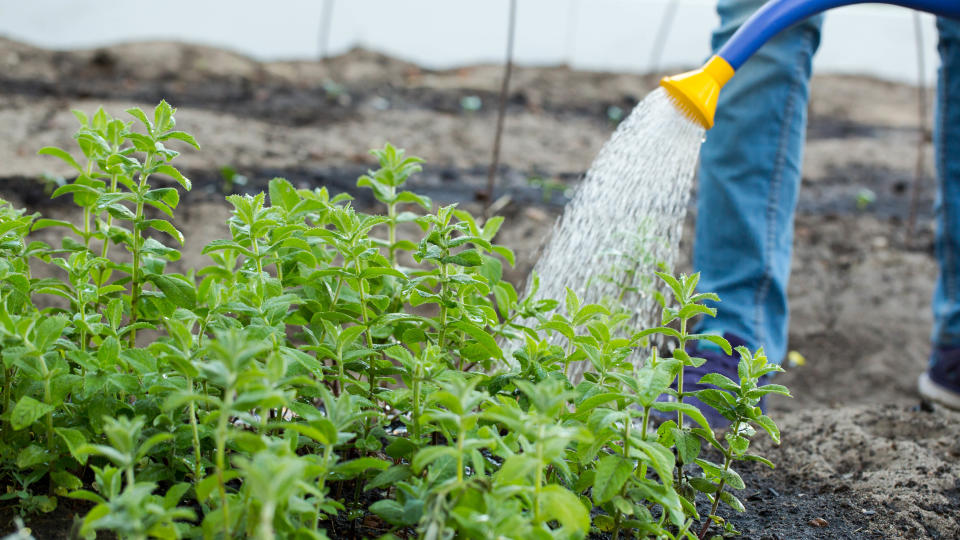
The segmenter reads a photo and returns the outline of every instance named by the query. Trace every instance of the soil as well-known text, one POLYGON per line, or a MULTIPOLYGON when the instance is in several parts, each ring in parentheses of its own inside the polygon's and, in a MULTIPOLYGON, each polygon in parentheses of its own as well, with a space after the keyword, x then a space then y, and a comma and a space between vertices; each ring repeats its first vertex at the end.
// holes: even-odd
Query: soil
MULTIPOLYGON (((960 538, 960 414, 921 402, 914 385, 929 356, 930 298, 936 273, 932 244, 933 167, 929 133, 918 117, 918 89, 863 77, 814 77, 808 140, 796 227, 791 300, 790 348, 807 359, 777 380, 793 389, 794 399, 773 400, 770 413, 782 428, 783 445, 759 444, 778 468, 745 467, 747 514, 728 516, 746 538, 960 538), (922 169, 916 216, 910 218, 919 151, 922 169)), ((132 105, 150 107, 163 97, 179 108, 178 121, 203 144, 202 154, 185 149, 181 160, 196 188, 182 200, 177 223, 190 233, 182 266, 199 266, 201 245, 226 233, 224 191, 260 191, 273 176, 284 176, 297 185, 355 193, 355 178, 373 164, 365 150, 390 141, 427 160, 425 171, 410 186, 442 203, 455 203, 479 213, 490 156, 501 67, 473 66, 435 72, 361 49, 321 62, 257 62, 226 51, 173 43, 139 43, 86 51, 48 51, 0 39, 0 196, 51 217, 73 217, 67 201, 48 201, 44 178, 70 174, 54 160, 35 154, 44 145, 69 146, 76 123, 69 109, 92 111, 101 104, 115 115, 132 105), (220 171, 228 165, 250 181, 227 186, 220 171), (465 110, 462 98, 479 97, 480 110, 465 110)), ((626 112, 654 87, 657 76, 572 71, 565 67, 531 68, 516 68, 508 102, 501 166, 494 201, 508 220, 497 241, 516 249, 518 261, 508 278, 523 281, 568 194, 612 131, 614 107, 626 112), (542 180, 557 184, 562 189, 543 189, 542 180)), ((36 520, 34 530, 41 537, 62 537, 64 521, 36 520)), ((681 248, 684 260, 689 261, 690 236, 681 248)), ((360 197, 356 205, 370 208, 372 200, 360 197)))

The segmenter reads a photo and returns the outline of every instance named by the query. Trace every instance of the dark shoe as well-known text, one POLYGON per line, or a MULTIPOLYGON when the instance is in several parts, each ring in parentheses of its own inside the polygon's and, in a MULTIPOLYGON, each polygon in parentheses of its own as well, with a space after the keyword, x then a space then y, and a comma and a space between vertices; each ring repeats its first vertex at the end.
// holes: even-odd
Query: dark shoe
MULTIPOLYGON (((687 345, 686 351, 690 356, 702 358, 706 360, 700 367, 687 366, 684 370, 684 392, 691 392, 710 388, 717 389, 714 385, 699 383, 700 379, 708 373, 719 373, 733 381, 739 383, 738 365, 739 361, 739 354, 734 351, 732 355, 727 355, 723 350, 710 345, 694 342, 687 345)), ((713 429, 724 429, 730 425, 730 421, 713 408, 705 404, 695 397, 687 395, 682 402, 693 405, 700 410, 713 429)), ((727 340, 734 349, 739 346, 749 346, 744 340, 733 334, 725 333, 723 337, 727 340)), ((676 413, 667 413, 656 411, 656 416, 663 421, 676 418, 676 413)), ((659 401, 676 401, 675 397, 665 394, 660 397, 659 401)), ((758 387, 768 383, 769 376, 763 376, 758 382, 758 387)), ((760 400, 759 406, 766 415, 765 397, 760 400)), ((671 388, 676 389, 676 381, 671 388)))
POLYGON ((960 410, 960 347, 936 347, 933 352, 930 365, 927 371, 920 376, 918 382, 918 390, 923 397, 947 407, 960 410))

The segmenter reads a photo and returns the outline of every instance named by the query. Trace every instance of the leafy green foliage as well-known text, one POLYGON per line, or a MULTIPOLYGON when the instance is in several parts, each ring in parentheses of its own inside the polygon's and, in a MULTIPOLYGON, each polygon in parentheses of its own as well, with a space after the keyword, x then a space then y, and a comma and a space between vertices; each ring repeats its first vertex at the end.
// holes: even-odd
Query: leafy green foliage
POLYGON ((379 517, 386 538, 415 534, 424 538, 584 538, 593 530, 672 538, 694 538, 697 491, 714 503, 705 532, 720 502, 743 507, 725 488, 744 488, 731 463, 762 458, 746 453, 756 426, 778 439, 777 427, 755 407, 760 396, 787 391, 778 385, 757 386, 758 378, 778 368, 743 349, 739 381, 707 376, 719 389, 697 393, 735 425, 720 441, 697 408, 657 400, 664 392, 683 398, 682 367, 702 362, 682 352, 688 340, 717 338, 687 334, 687 322, 712 312, 701 303, 716 296, 696 293, 696 277, 661 276, 674 295, 663 303, 663 326, 622 338, 622 317, 600 305, 583 305, 571 291, 563 301, 521 298, 503 277, 503 263, 513 264, 513 252, 493 243, 503 218, 480 221, 451 205, 432 210, 431 200, 403 189, 422 162, 389 145, 372 153, 380 166, 357 181, 387 207, 386 217, 357 212, 347 196, 297 188, 282 178, 270 181, 268 194, 230 195, 229 237, 206 245, 210 265, 181 274, 166 271, 184 238, 172 218, 189 181, 170 164, 178 154, 167 145, 198 146, 191 136, 175 129, 174 109, 162 101, 150 116, 138 109, 127 110, 134 122, 77 112, 79 159, 59 148, 40 150, 76 169, 76 177, 52 195, 70 195, 84 213, 80 225, 28 215, 0 200, 0 347, 3 366, 0 472, 9 489, 0 499, 17 499, 21 513, 50 512, 64 495, 91 503, 80 533, 112 532, 122 538, 325 538, 338 536, 337 523, 379 517), (626 359, 656 332, 680 342, 670 359, 653 350, 641 368, 626 359), (29 240, 31 230, 59 227, 65 233, 60 248, 29 240), (575 386, 565 374, 571 362, 587 360, 594 370, 575 386), (653 429, 651 411, 675 411, 678 417, 653 429), (397 237, 403 223, 420 226, 419 241, 397 237), (700 451, 712 446, 725 457, 723 465, 712 464, 700 451), (32 269, 48 264, 60 278, 36 278, 32 269), (548 331, 565 336, 566 348, 546 344, 548 331), (153 185, 162 176, 172 185, 153 185))

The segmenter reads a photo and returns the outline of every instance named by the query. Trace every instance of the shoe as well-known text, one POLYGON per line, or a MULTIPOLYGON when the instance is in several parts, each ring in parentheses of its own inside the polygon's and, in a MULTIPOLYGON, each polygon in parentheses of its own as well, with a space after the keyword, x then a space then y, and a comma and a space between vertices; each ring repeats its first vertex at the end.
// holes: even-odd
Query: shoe
MULTIPOLYGON (((684 392, 691 392, 710 388, 717 389, 714 385, 699 383, 700 379, 708 373, 719 373, 734 381, 739 383, 738 363, 740 359, 738 354, 734 351, 732 355, 728 355, 721 349, 711 343, 692 342, 686 346, 686 352, 692 357, 698 357, 707 360, 699 367, 688 366, 684 368, 684 392)), ((686 396, 682 401, 698 408, 713 429, 724 429, 729 426, 731 422, 714 409, 693 396, 686 396)), ((731 333, 726 333, 722 336, 728 341, 733 349, 739 346, 745 346, 749 347, 745 340, 731 333)), ((676 413, 672 412, 668 413, 658 411, 654 411, 655 415, 662 421, 676 418, 676 413)), ((665 394, 659 397, 658 401, 675 401, 675 397, 665 394)), ((764 375, 758 382, 758 387, 768 383, 769 376, 764 375)), ((760 400, 758 405, 766 415, 765 397, 760 400)), ((671 388, 676 390, 676 380, 671 388)))
POLYGON ((923 397, 937 403, 950 408, 960 410, 960 347, 936 347, 933 351, 929 368, 925 373, 921 374, 918 380, 918 390, 923 397))

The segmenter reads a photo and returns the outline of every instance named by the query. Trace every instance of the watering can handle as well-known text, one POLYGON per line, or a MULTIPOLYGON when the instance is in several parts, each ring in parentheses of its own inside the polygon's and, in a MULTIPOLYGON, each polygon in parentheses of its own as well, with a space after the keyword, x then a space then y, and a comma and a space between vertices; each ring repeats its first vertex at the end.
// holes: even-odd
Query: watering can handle
POLYGON ((735 71, 766 42, 788 26, 829 9, 861 3, 878 3, 894 5, 931 13, 936 15, 960 19, 960 0, 888 0, 869 2, 865 0, 775 0, 768 2, 748 19, 716 54, 726 60, 735 71))

